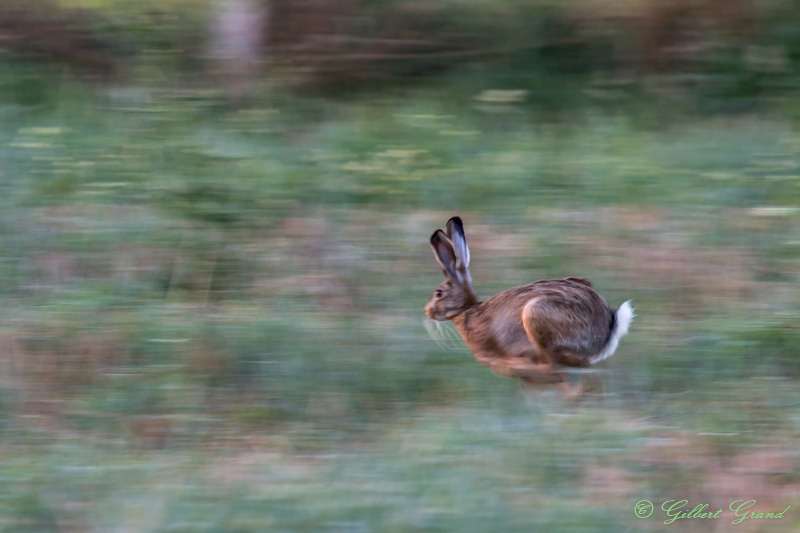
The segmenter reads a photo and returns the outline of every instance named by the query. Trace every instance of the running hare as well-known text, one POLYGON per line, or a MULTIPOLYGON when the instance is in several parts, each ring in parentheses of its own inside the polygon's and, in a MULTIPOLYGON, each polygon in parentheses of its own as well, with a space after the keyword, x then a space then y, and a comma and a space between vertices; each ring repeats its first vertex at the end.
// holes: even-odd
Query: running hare
POLYGON ((434 254, 447 279, 438 286, 425 307, 425 314, 431 319, 439 321, 451 320, 468 347, 479 361, 501 376, 522 379, 530 383, 558 383, 571 396, 581 395, 582 385, 572 389, 560 366, 585 367, 609 357, 614 353, 621 338, 627 333, 634 314, 629 301, 623 303, 615 312, 594 289, 590 281, 575 277, 553 280, 543 280, 502 291, 481 303, 474 291, 469 267, 470 255, 461 219, 453 216, 447 223, 445 232, 437 230, 430 239, 434 254))

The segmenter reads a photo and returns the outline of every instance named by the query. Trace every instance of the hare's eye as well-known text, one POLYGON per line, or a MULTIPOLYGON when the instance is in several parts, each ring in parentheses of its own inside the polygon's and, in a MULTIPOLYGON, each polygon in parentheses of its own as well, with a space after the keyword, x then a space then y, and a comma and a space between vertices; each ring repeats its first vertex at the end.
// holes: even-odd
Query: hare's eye
POLYGON ((444 294, 442 290, 437 289, 434 294, 436 298, 441 298, 443 295, 444 294))

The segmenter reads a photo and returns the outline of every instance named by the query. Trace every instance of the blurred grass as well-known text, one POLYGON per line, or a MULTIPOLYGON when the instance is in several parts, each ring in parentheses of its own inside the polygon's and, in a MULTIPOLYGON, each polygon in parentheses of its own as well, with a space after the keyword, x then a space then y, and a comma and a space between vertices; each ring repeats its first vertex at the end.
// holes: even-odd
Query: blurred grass
MULTIPOLYGON (((134 104, 66 85, 52 102, 37 108, 8 107, 3 127, 3 345, 2 421, 6 527, 101 529, 117 524, 133 530, 443 530, 530 529, 534 523, 563 531, 635 528, 629 505, 643 491, 662 498, 691 485, 649 464, 650 442, 686 434, 710 447, 705 460, 776 446, 796 465, 797 455, 781 446, 797 436, 797 319, 798 133, 772 115, 674 124, 660 131, 638 130, 624 118, 588 110, 579 124, 538 124, 509 118, 425 91, 352 103, 312 102, 317 118, 302 119, 304 102, 279 98, 262 108, 219 109, 214 94, 149 90, 134 104), (476 279, 481 295, 534 279, 575 274, 590 276, 613 305, 633 297, 640 317, 606 371, 605 395, 572 407, 543 396, 526 408, 516 384, 490 375, 457 341, 445 353, 423 333, 420 309, 439 277, 425 243, 429 232, 456 211, 471 227, 476 279), (586 488, 594 475, 610 476, 610 488, 586 488)), ((781 499, 782 483, 764 496, 781 499)))
MULTIPOLYGON (((620 108, 586 98, 555 120, 544 120, 537 92, 505 92, 511 85, 465 71, 414 85, 333 98, 294 95, 278 82, 245 101, 233 102, 217 89, 157 81, 145 60, 128 83, 88 87, 55 67, 16 59, 0 63, 0 457, 0 527, 9 531, 489 531, 636 531, 661 524, 634 518, 634 501, 683 498, 726 505, 737 498, 756 498, 769 510, 791 504, 800 490, 798 475, 798 294, 800 207, 800 142, 794 100, 789 97, 740 115, 694 115, 689 104, 628 97, 620 108), (589 277, 613 306, 632 297, 639 316, 617 354, 603 367, 601 393, 569 405, 547 391, 525 398, 517 383, 496 377, 475 362, 459 340, 438 345, 424 332, 421 309, 441 276, 426 245, 429 234, 455 212, 466 220, 480 296, 537 279, 573 275, 589 277)), ((791 515, 768 530, 795 531, 799 521, 791 515)))

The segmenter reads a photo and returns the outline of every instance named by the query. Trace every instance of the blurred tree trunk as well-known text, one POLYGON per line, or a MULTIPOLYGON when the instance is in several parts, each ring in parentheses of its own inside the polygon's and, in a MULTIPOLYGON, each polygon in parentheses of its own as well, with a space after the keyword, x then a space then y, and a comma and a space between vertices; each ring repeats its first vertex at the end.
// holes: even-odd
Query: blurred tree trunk
POLYGON ((269 41, 267 34, 271 0, 216 0, 214 7, 211 32, 211 55, 216 64, 222 82, 227 92, 234 97, 242 97, 251 90, 259 70, 264 49, 264 43, 269 41))

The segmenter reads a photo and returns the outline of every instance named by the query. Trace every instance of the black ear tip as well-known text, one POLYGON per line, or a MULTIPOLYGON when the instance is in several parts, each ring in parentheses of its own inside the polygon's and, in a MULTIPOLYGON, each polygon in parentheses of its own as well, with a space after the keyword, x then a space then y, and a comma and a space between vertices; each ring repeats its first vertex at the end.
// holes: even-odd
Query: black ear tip
POLYGON ((431 244, 435 244, 438 241, 443 237, 444 237, 444 233, 441 229, 437 229, 431 236, 430 239, 431 244))
POLYGON ((455 231, 463 235, 464 231, 462 220, 459 216, 454 216, 449 219, 446 226, 448 235, 452 235, 455 227, 455 231))

